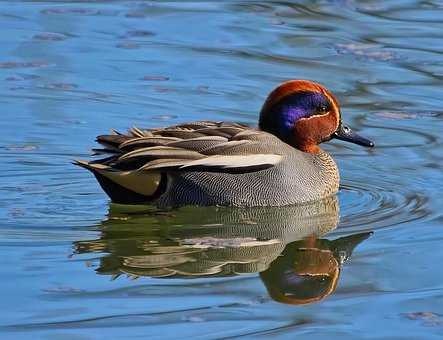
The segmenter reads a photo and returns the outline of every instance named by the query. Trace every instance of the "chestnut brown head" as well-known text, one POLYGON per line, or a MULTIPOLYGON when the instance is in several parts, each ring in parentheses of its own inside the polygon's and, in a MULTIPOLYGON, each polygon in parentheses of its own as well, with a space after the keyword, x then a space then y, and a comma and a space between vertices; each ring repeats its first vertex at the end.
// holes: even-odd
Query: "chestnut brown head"
POLYGON ((375 145, 372 142, 358 135, 342 123, 340 110, 338 101, 326 88, 319 84, 308 80, 292 80, 282 84, 272 91, 266 100, 260 113, 259 126, 261 130, 271 133, 275 135, 285 142, 305 152, 316 153, 319 151, 318 144, 333 138, 339 139, 364 146, 371 147, 375 145))

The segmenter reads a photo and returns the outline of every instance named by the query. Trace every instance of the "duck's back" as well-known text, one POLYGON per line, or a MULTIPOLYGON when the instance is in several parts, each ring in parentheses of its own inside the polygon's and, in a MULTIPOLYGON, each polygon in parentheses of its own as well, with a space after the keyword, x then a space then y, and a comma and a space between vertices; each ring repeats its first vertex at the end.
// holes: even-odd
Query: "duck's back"
POLYGON ((99 152, 112 153, 109 158, 93 162, 82 162, 78 164, 92 171, 112 200, 121 203, 152 203, 162 206, 202 205, 265 206, 275 206, 293 204, 316 200, 329 196, 338 190, 338 170, 332 158, 325 152, 321 151, 317 154, 305 153, 290 146, 271 134, 253 129, 241 124, 216 122, 197 122, 160 129, 141 130, 133 128, 128 135, 119 134, 106 136, 100 136, 96 139, 106 147, 99 152))

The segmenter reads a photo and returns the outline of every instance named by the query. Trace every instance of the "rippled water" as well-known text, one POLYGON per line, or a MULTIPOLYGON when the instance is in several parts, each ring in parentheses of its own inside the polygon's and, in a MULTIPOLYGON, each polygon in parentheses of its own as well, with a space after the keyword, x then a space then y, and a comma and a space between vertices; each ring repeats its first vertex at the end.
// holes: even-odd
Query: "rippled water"
POLYGON ((441 1, 334 1, 255 2, 251 1, 210 2, 66 1, 0 2, 1 52, 0 59, 0 101, 2 110, 0 148, 3 170, 0 181, 0 251, 4 270, 0 284, 3 310, 0 329, 3 338, 61 339, 142 338, 218 338, 267 335, 283 338, 312 335, 321 338, 439 338, 443 333, 443 274, 440 268, 443 233, 442 162, 443 100, 441 94, 443 71, 443 5, 441 1), (133 125, 149 127, 201 119, 239 121, 254 124, 265 95, 282 80, 302 77, 324 83, 342 102, 344 118, 358 131, 376 141, 377 147, 370 150, 333 141, 323 147, 335 156, 341 170, 342 186, 338 197, 311 205, 276 209, 187 208, 169 211, 113 206, 90 175, 69 163, 73 158, 86 158, 96 136, 114 128, 123 130, 133 125))

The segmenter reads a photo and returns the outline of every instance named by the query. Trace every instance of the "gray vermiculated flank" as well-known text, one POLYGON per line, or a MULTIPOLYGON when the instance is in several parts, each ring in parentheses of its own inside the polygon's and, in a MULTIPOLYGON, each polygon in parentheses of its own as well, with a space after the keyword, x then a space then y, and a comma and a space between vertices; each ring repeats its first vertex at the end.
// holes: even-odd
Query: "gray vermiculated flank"
POLYGON ((255 172, 239 174, 204 172, 168 172, 168 186, 165 194, 161 196, 157 202, 159 206, 191 205, 222 205, 245 206, 274 206, 296 204, 321 199, 337 192, 339 180, 338 170, 331 156, 323 151, 316 155, 301 152, 278 140, 274 145, 268 145, 268 148, 282 154, 284 158, 280 163, 273 167, 255 172))

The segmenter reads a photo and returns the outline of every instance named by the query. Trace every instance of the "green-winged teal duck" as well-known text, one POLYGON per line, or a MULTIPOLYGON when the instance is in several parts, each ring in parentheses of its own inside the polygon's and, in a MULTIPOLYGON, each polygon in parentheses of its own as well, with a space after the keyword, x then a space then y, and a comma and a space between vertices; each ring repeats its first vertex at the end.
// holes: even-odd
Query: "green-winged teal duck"
POLYGON ((97 141, 105 148, 93 150, 97 153, 105 153, 109 157, 93 161, 76 161, 77 164, 91 171, 113 202, 127 204, 153 204, 160 206, 205 205, 260 206, 280 206, 317 200, 337 193, 339 185, 339 174, 336 164, 330 155, 319 148, 319 144, 334 138, 369 147, 373 146, 372 142, 358 135, 342 123, 338 101, 328 90, 319 84, 305 80, 291 80, 280 85, 270 93, 261 110, 258 129, 237 123, 206 121, 193 122, 162 128, 145 129, 133 128, 126 134, 118 133, 98 136, 97 141))

